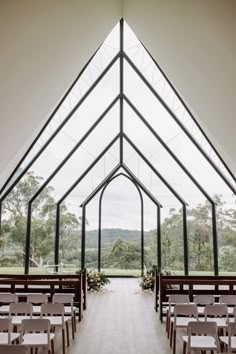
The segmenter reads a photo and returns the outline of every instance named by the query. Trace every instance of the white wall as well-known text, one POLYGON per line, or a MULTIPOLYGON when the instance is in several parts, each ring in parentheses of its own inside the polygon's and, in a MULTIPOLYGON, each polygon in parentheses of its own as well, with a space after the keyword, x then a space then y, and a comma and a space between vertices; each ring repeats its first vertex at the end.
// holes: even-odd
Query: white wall
POLYGON ((182 96, 192 111, 197 116, 200 123, 207 131, 209 136, 219 151, 225 158, 236 175, 236 118, 235 114, 236 90, 236 1, 231 0, 124 0, 124 10, 125 18, 135 32, 156 59, 182 96))
POLYGON ((97 48, 121 17, 121 5, 119 0, 17 0, 0 0, 0 7, 0 183, 10 171, 32 139, 33 132, 37 132, 42 121, 48 116, 50 111, 55 105, 97 48))

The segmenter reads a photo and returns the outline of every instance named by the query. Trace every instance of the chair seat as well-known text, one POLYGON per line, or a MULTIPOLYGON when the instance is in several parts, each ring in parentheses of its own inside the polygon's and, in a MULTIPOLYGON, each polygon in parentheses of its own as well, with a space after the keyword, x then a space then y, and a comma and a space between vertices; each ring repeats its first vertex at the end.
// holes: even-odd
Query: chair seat
POLYGON ((22 320, 27 319, 31 319, 31 317, 29 316, 13 316, 11 317, 12 321, 12 325, 15 326, 21 326, 22 322, 22 320))
MULTIPOLYGON (((228 336, 220 336, 219 338, 221 342, 222 342, 228 346, 228 342, 229 342, 228 336)), ((231 339, 231 345, 232 349, 236 349, 236 336, 232 336, 231 339)))
MULTIPOLYGON (((8 344, 8 333, 0 333, 0 344, 8 344)), ((16 339, 20 337, 20 334, 18 333, 11 333, 10 335, 10 339, 11 343, 15 341, 16 339)))
MULTIPOLYGON (((48 335, 45 333, 28 333, 23 336, 23 344, 31 347, 42 346, 48 346, 48 335)), ((50 341, 54 339, 55 338, 55 334, 50 333, 50 341)))
POLYGON ((187 327, 189 322, 195 322, 196 320, 195 318, 189 317, 177 317, 176 322, 176 327, 180 328, 184 327, 182 328, 186 328, 187 327))
MULTIPOLYGON (((206 320, 212 322, 216 322, 218 328, 227 328, 227 320, 222 318, 209 318, 206 320)), ((205 319, 200 319, 203 321, 205 321, 205 319)))
MULTIPOLYGON (((210 350, 217 349, 217 344, 216 346, 215 338, 211 336, 191 336, 190 341, 191 339, 191 348, 200 349, 208 349, 210 350)), ((184 336, 182 337, 184 342, 188 343, 188 336, 184 336)))
MULTIPOLYGON (((49 319, 51 326, 60 327, 62 327, 62 317, 60 316, 44 316, 41 318, 48 319, 49 319)), ((70 320, 70 317, 68 317, 64 316, 64 323, 65 323, 70 320)))

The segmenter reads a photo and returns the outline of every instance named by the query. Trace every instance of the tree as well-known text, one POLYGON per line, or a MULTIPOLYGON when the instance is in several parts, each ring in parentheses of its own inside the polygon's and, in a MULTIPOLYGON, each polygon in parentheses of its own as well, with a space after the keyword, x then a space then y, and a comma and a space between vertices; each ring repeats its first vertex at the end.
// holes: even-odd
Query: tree
MULTIPOLYGON (((14 259, 14 264, 19 266, 23 264, 25 252, 26 230, 27 206, 30 199, 36 192, 42 183, 43 178, 36 176, 31 172, 28 172, 20 182, 15 187, 4 201, 3 205, 5 217, 3 221, 0 246, 0 251, 2 255, 0 263, 5 265, 9 263, 14 259), (8 263, 6 257, 8 257, 8 263)), ((32 205, 31 230, 30 255, 30 265, 34 267, 40 267, 49 262, 54 263, 54 249, 55 227, 55 201, 52 195, 53 191, 53 187, 47 186, 34 201, 32 205)), ((68 251, 72 246, 69 240, 69 235, 74 227, 79 225, 80 221, 74 214, 68 212, 66 205, 63 205, 61 218, 62 224, 62 237, 63 249, 65 249, 64 240, 67 243, 68 251)))

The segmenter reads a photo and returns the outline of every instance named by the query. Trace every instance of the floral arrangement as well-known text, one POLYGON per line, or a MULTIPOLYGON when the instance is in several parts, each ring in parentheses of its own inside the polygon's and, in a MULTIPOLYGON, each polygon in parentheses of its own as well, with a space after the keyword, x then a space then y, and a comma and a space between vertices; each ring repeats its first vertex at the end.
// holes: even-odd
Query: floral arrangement
POLYGON ((110 282, 110 281, 105 274, 106 273, 95 271, 97 270, 88 270, 87 275, 88 291, 100 291, 104 285, 109 284, 110 282))
MULTIPOLYGON (((145 274, 142 276, 141 280, 140 285, 143 291, 144 290, 149 290, 154 291, 154 274, 156 267, 157 266, 152 266, 154 267, 150 270, 147 270, 145 274)), ((169 275, 175 275, 172 271, 166 270, 161 270, 159 267, 158 269, 158 274, 169 275)), ((169 285, 170 287, 171 289, 171 285, 169 285)))
POLYGON ((143 291, 144 290, 152 290, 153 292, 154 288, 154 279, 152 271, 147 271, 143 276, 141 279, 140 285, 143 291))
POLYGON ((147 271, 146 274, 144 274, 141 280, 140 285, 143 290, 152 290, 153 292, 154 288, 154 278, 151 272, 149 271, 147 271))

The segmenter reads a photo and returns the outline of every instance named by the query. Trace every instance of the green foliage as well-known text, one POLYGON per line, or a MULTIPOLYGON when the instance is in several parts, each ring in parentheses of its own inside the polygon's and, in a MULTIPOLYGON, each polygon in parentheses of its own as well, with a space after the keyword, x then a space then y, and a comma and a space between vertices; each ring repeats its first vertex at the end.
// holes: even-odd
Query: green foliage
POLYGON ((108 268, 113 267, 111 268, 130 269, 139 269, 140 267, 140 263, 141 251, 140 242, 135 242, 129 243, 124 241, 120 238, 118 238, 113 244, 110 253, 105 257, 103 257, 103 261, 102 268, 108 268))
MULTIPOLYGON (((42 177, 35 176, 29 171, 25 176, 16 186, 4 201, 3 207, 4 215, 2 226, 2 231, 0 237, 0 265, 5 266, 8 264, 19 266, 23 265, 24 260, 26 233, 27 211, 27 204, 30 198, 34 195, 41 185, 43 181, 42 177)), ((42 267, 49 263, 54 264, 55 216, 55 201, 52 195, 53 189, 47 186, 34 201, 32 207, 31 230, 30 257, 30 267, 42 267)), ((74 234, 78 238, 78 228, 80 221, 74 214, 69 213, 65 205, 61 206, 61 241, 60 246, 65 259, 66 253, 70 254, 70 252, 75 250, 75 241, 74 234)))
MULTIPOLYGON (((22 266, 24 262, 27 218, 27 203, 43 183, 43 179, 29 171, 3 202, 3 209, 2 230, 0 236, 0 266, 22 266)), ((45 265, 54 263, 55 215, 55 204, 52 187, 46 187, 33 203, 32 212, 30 254, 30 266, 40 268, 45 265)), ((213 271, 212 212, 210 204, 206 203, 192 208, 188 208, 188 226, 189 271, 213 271)), ((133 270, 141 268, 141 235, 139 230, 103 229, 102 233, 101 266, 107 269, 126 269, 133 270)), ((172 209, 162 223, 161 231, 162 268, 174 271, 183 271, 184 267, 183 238, 183 219, 182 210, 172 209)), ((226 208, 220 196, 214 196, 217 206, 217 224, 220 271, 236 272, 236 208, 226 208)), ((80 228, 81 220, 67 210, 66 204, 62 204, 60 219, 60 260, 64 263, 76 266, 80 265, 81 246, 80 235, 80 228)), ((144 261, 146 269, 150 269, 156 262, 157 239, 156 230, 144 232, 144 261)), ((86 267, 97 268, 97 230, 86 232, 86 267)))

